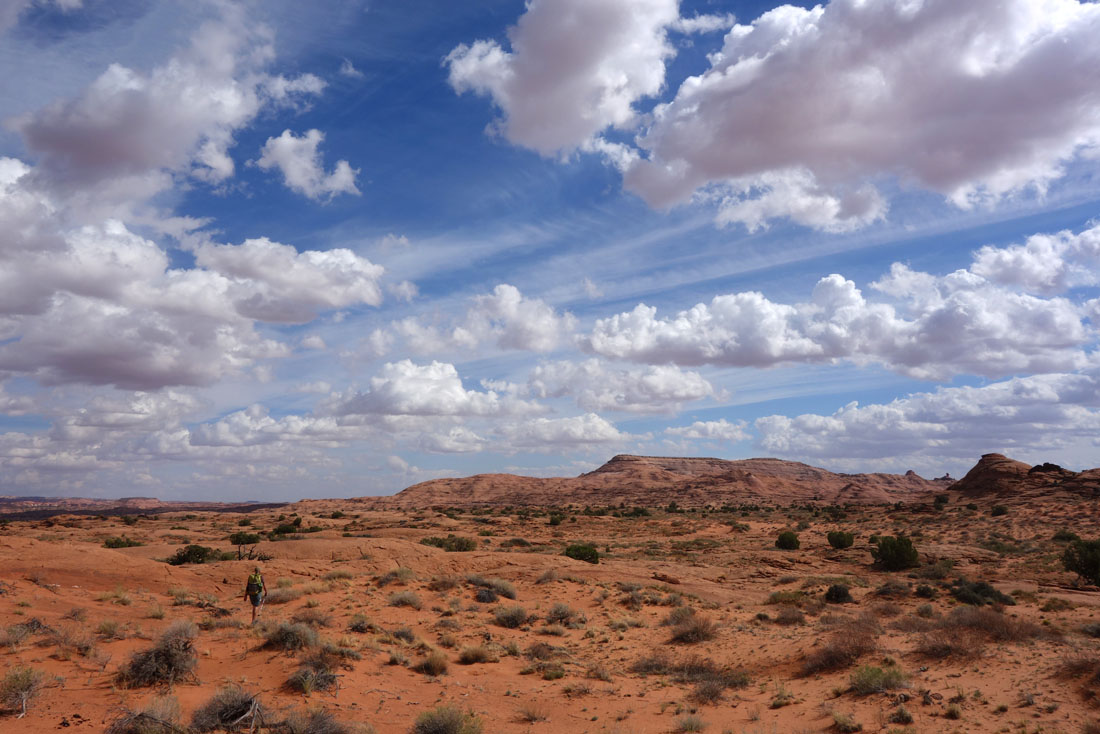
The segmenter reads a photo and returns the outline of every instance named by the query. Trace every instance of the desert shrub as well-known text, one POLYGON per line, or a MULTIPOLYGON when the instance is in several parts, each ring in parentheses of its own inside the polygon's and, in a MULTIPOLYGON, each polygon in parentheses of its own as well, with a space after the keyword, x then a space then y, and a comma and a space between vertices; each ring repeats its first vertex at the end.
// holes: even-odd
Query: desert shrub
POLYGON ((111 537, 106 539, 103 544, 106 548, 116 549, 119 548, 136 547, 144 545, 142 542, 123 536, 119 536, 117 537, 111 537))
POLYGON ((697 615, 693 615, 683 622, 673 627, 670 642, 685 644, 692 644, 711 640, 717 635, 717 625, 709 618, 697 615))
POLYGON ((695 615, 696 611, 692 607, 684 606, 673 609, 660 623, 663 626, 677 626, 689 620, 695 615))
POLYGON ((1003 505, 995 505, 991 510, 990 515, 993 517, 1005 516, 1008 512, 1008 508, 1003 505))
POLYGON ((549 569, 544 572, 536 579, 535 583, 538 585, 554 582, 560 580, 560 575, 556 569, 549 569))
POLYGON ((936 597, 937 593, 935 588, 926 584, 921 584, 916 587, 914 592, 917 597, 921 598, 932 599, 936 597))
POLYGON ((253 724, 252 716, 262 717, 262 710, 256 697, 236 686, 225 686, 192 714, 191 728, 197 732, 208 732, 220 730, 233 730, 245 724, 253 724))
POLYGON ((194 648, 194 640, 197 634, 196 626, 191 621, 181 621, 173 624, 165 631, 151 648, 134 654, 127 665, 118 671, 117 678, 120 685, 131 688, 175 683, 191 675, 197 664, 197 658, 194 648))
POLYGON ((172 696, 156 696, 139 711, 124 710, 114 718, 105 731, 105 734, 178 734, 185 729, 179 726, 180 708, 178 700, 172 696))
POLYGON ((599 561, 599 553, 595 546, 581 543, 583 544, 573 544, 568 546, 563 553, 567 557, 597 565, 599 561))
POLYGON ((200 564, 224 560, 230 560, 235 558, 235 554, 219 551, 213 548, 195 544, 191 544, 177 550, 174 555, 167 559, 167 563, 173 565, 200 564))
POLYGON ((390 595, 388 602, 391 606, 404 607, 409 607, 415 610, 420 610, 422 606, 421 601, 417 594, 411 591, 402 591, 390 595))
POLYGON ((670 673, 673 667, 673 662, 667 653, 659 650, 652 653, 645 655, 633 663, 630 667, 630 671, 636 673, 643 675, 664 675, 670 673))
POLYGON ((863 665, 853 672, 850 679, 851 690, 860 695, 866 695, 907 687, 907 677, 901 669, 895 666, 888 666, 884 668, 868 665, 863 665))
POLYGON ((479 718, 452 705, 443 705, 421 714, 416 720, 409 734, 482 734, 482 725, 479 718))
POLYGON ((982 636, 974 630, 965 628, 937 628, 923 634, 919 639, 915 649, 921 655, 935 659, 952 658, 970 659, 978 656, 983 648, 982 636))
POLYGON ((567 625, 573 622, 578 616, 578 612, 574 610, 566 603, 558 602, 553 605, 546 615, 546 622, 553 624, 562 624, 567 625))
POLYGON ((678 720, 674 729, 675 732, 685 734, 699 732, 703 731, 706 726, 706 722, 696 715, 687 715, 678 720))
POLYGON ((493 611, 494 623, 502 627, 513 629, 521 627, 527 622, 528 614, 524 608, 518 605, 509 607, 499 607, 493 611))
POLYGON ((521 547, 530 547, 532 544, 524 538, 518 537, 513 537, 515 538, 506 539, 500 543, 500 548, 521 547))
POLYGON ((391 633, 392 637, 403 642, 410 644, 414 643, 417 638, 415 633, 411 628, 403 626, 398 628, 391 633))
POLYGON ((4 678, 0 680, 0 707, 10 711, 19 711, 25 713, 30 700, 39 693, 44 684, 44 674, 29 667, 17 665, 8 670, 4 678))
POLYGON ((437 547, 449 552, 459 552, 472 551, 477 549, 478 543, 476 539, 468 537, 457 536, 449 534, 445 537, 432 536, 421 539, 420 543, 426 545, 437 547))
POLYGON ((775 623, 781 625, 792 625, 805 623, 805 615, 798 609, 794 607, 785 606, 780 609, 775 618, 775 623))
POLYGON ((834 584, 829 587, 825 593, 824 596, 826 602, 837 604, 850 603, 854 601, 850 593, 849 586, 842 584, 834 584))
POLYGON ((951 587, 951 594, 958 601, 970 605, 981 606, 987 603, 994 603, 1011 606, 1017 602, 1011 597, 1004 594, 985 582, 973 582, 960 577, 954 581, 951 587))
POLYGON ((352 734, 353 730, 350 726, 336 719, 334 715, 322 708, 317 708, 302 712, 292 713, 283 723, 280 731, 286 734, 352 734))
POLYGON ((1052 536, 1052 540, 1056 542, 1070 542, 1080 540, 1080 537, 1075 533, 1067 529, 1063 528, 1056 531, 1052 536))
POLYGON ((821 646, 808 655, 802 666, 802 675, 811 675, 816 673, 839 670, 851 666, 862 656, 871 652, 876 648, 879 629, 872 619, 862 618, 847 623, 837 628, 821 646))
POLYGON ((898 580, 891 579, 881 585, 872 592, 874 596, 885 598, 904 598, 909 596, 911 592, 909 585, 898 580))
POLYGON ((363 633, 372 631, 374 626, 369 618, 362 614, 355 614, 349 621, 348 628, 350 632, 363 633))
POLYGON ((318 643, 318 633, 311 627, 305 624, 283 622, 266 634, 263 648, 289 651, 315 647, 318 643))
POLYGON ((498 595, 492 588, 483 587, 476 589, 474 597, 476 602, 483 603, 492 603, 498 600, 498 595))
POLYGON ((904 536, 885 536, 878 539, 876 547, 870 550, 875 563, 885 570, 896 571, 915 567, 919 565, 919 555, 911 540, 904 536))
POLYGON ((495 578, 485 578, 475 574, 471 574, 466 577, 467 583, 477 587, 488 589, 492 591, 498 595, 512 600, 516 599, 516 591, 513 584, 503 579, 495 578))
POLYGON ((21 624, 16 624, 8 627, 0 631, 0 648, 6 647, 10 649, 14 649, 24 641, 31 633, 27 627, 21 624))
POLYGON ((996 641, 1020 641, 1034 638, 1043 634, 1043 628, 1033 623, 1016 620, 988 607, 963 606, 954 609, 939 623, 942 628, 970 629, 996 641))
POLYGON ((947 559, 939 559, 939 560, 921 567, 911 573, 911 577, 927 580, 942 580, 948 577, 954 565, 954 561, 947 559))
POLYGON ((1078 577, 1094 585, 1100 585, 1100 539, 1086 541, 1082 540, 1074 540, 1065 548, 1062 558, 1062 563, 1065 570, 1076 573, 1078 577))
POLYGON ((851 547, 854 543, 854 536, 852 533, 843 531, 832 531, 827 534, 827 540, 830 546, 835 549, 843 549, 851 547))
POLYGON ((1095 638, 1100 638, 1100 623, 1089 623, 1081 626, 1081 631, 1084 635, 1095 638))
POLYGON ((322 580, 327 581, 350 580, 355 578, 355 574, 351 571, 347 569, 336 569, 326 573, 322 576, 322 580))
POLYGON ((290 588, 277 588, 273 590, 269 590, 264 600, 265 604, 284 604, 298 599, 303 595, 301 590, 290 588))
POLYGON ((438 592, 447 591, 455 588, 460 584, 460 580, 454 576, 434 577, 428 584, 429 591, 438 592))
POLYGON ((448 659, 443 653, 436 651, 432 651, 421 660, 416 663, 413 667, 415 671, 431 676, 439 676, 445 674, 448 669, 448 659))
POLYGON ((800 541, 797 534, 792 531, 783 531, 778 536, 775 542, 775 547, 784 550, 796 550, 800 548, 800 541))
POLYGON ((395 582, 406 583, 415 578, 415 571, 406 567, 400 567, 390 571, 378 578, 376 586, 383 587, 395 582))
POLYGON ((308 695, 314 691, 327 691, 336 687, 338 680, 334 656, 322 651, 305 658, 300 666, 290 677, 287 681, 287 686, 291 689, 308 695))
POLYGON ((483 645, 464 647, 460 652, 458 658, 459 664, 466 665, 484 663, 497 662, 498 658, 489 648, 483 645))
POLYGON ((304 608, 295 613, 290 620, 295 623, 307 624, 313 627, 327 627, 331 624, 332 620, 330 616, 314 608, 304 608))

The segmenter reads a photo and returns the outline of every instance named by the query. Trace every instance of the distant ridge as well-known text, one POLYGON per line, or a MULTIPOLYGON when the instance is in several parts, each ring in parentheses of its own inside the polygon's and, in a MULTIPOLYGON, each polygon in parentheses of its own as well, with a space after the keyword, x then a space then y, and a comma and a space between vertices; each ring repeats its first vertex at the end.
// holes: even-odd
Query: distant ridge
POLYGON ((837 503, 888 503, 914 501, 951 486, 952 479, 927 480, 910 471, 903 475, 881 473, 861 474, 840 474, 802 463, 770 458, 737 460, 617 455, 595 470, 570 478, 541 478, 502 474, 481 474, 463 478, 436 479, 416 484, 388 498, 361 498, 385 507, 540 505, 621 505, 659 506, 674 502, 683 507, 759 502, 790 503, 798 502, 837 503))
POLYGON ((960 480, 950 488, 964 497, 977 498, 989 497, 1000 500, 1020 500, 1030 498, 1046 497, 1060 493, 1077 496, 1100 498, 1100 468, 1076 472, 1048 463, 1032 466, 997 453, 990 453, 982 456, 976 465, 960 480))

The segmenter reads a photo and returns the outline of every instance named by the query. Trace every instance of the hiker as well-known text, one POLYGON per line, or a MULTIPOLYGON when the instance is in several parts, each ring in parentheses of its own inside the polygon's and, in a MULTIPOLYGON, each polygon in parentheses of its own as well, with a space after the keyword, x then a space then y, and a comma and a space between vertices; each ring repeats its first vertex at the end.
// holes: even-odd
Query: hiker
POLYGON ((252 605, 252 624, 254 625, 256 620, 259 608, 261 607, 266 596, 266 587, 259 567, 256 566, 253 573, 249 575, 247 580, 244 598, 248 599, 252 605))

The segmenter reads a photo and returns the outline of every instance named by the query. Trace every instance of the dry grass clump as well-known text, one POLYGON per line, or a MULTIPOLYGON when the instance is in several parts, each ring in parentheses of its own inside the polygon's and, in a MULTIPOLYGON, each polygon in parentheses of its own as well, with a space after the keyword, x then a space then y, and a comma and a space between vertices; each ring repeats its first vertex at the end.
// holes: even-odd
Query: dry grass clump
POLYGON ((694 608, 687 606, 682 606, 674 609, 659 623, 663 626, 677 626, 686 622, 693 618, 696 613, 694 608))
MULTIPOLYGON (((125 710, 112 721, 105 731, 105 734, 177 734, 184 729, 179 726, 180 708, 178 700, 171 696, 157 696, 139 711, 125 710)), ((201 732, 207 729, 195 729, 201 732)))
POLYGON ((980 655, 984 646, 984 642, 980 632, 965 628, 937 628, 924 633, 919 640, 916 647, 916 651, 923 656, 939 659, 950 658, 971 659, 980 655))
POLYGON ((332 621, 331 617, 316 609, 305 608, 300 610, 291 617, 292 622, 304 624, 314 627, 328 627, 332 621))
POLYGON ((709 618, 693 614, 689 619, 675 626, 672 631, 670 642, 684 644, 692 644, 712 640, 717 634, 717 625, 709 618))
POLYGON ((290 677, 287 681, 287 686, 293 690, 308 695, 314 691, 327 691, 335 688, 338 682, 338 676, 335 671, 336 667, 334 655, 321 651, 304 659, 300 667, 290 677))
POLYGON ((404 607, 408 607, 419 611, 422 607, 422 603, 418 595, 411 591, 402 591, 390 595, 388 602, 391 606, 404 607))
POLYGON ((245 725, 251 726, 263 722, 263 710, 256 696, 236 686, 226 686, 220 690, 210 699, 193 713, 191 723, 192 729, 197 732, 207 732, 221 730, 234 730, 245 725))
POLYGON ((194 640, 197 635, 197 627, 191 621, 180 621, 171 625, 150 649, 135 653, 128 664, 117 672, 117 680, 120 685, 130 688, 174 683, 192 675, 197 663, 197 658, 194 648, 194 640))
POLYGON ((363 633, 375 631, 376 627, 369 618, 362 614, 354 614, 350 620, 348 626, 349 631, 363 633))
POLYGON ((476 574, 471 574, 466 576, 467 583, 473 586, 490 589, 498 595, 511 600, 515 600, 517 596, 515 588, 512 583, 502 579, 496 578, 489 578, 487 579, 476 574))
POLYGON ((838 627, 822 646, 808 655, 802 666, 802 674, 807 676, 820 672, 839 670, 851 666, 862 656, 873 651, 876 647, 880 629, 873 619, 864 616, 838 627))
POLYGON ((26 714, 27 705, 31 699, 39 693, 44 684, 44 674, 34 669, 24 666, 16 666, 11 668, 0 682, 0 707, 9 711, 20 711, 19 718, 26 714))
POLYGON ((449 663, 447 657, 441 652, 437 651, 433 651, 413 666, 413 670, 431 676, 439 676, 444 674, 448 671, 449 663))
POLYGON ((475 590, 474 598, 476 602, 483 603, 492 603, 497 601, 499 597, 497 593, 490 588, 479 588, 475 590))
POLYGON ((318 645, 318 633, 311 627, 304 624, 282 622, 266 635, 263 648, 289 651, 312 647, 318 645))
POLYGON ((304 712, 296 712, 292 714, 276 729, 285 734, 353 734, 353 729, 348 725, 340 721, 331 713, 321 708, 317 708, 304 712))
POLYGON ((518 605, 510 607, 499 607, 493 611, 494 623, 502 627, 512 629, 518 628, 526 624, 528 618, 528 614, 524 608, 518 605))
POLYGON ((346 569, 337 569, 327 573, 322 576, 322 580, 330 582, 340 580, 350 580, 356 577, 354 573, 346 569))
POLYGON ((30 632, 24 625, 16 624, 8 627, 0 631, 0 648, 7 648, 13 651, 30 636, 30 632))
POLYGON ((470 713, 465 712, 452 705, 442 705, 422 714, 418 717, 411 730, 411 734, 482 734, 482 725, 480 719, 470 713))
POLYGON ((551 624, 557 624, 568 625, 579 619, 580 613, 572 609, 567 603, 558 602, 553 605, 546 615, 546 621, 551 624))
POLYGON ((908 679, 905 673, 896 666, 889 666, 885 668, 869 665, 863 665, 853 672, 850 679, 851 690, 860 695, 868 695, 872 693, 880 693, 885 691, 908 687, 908 679))
POLYGON ((455 588, 460 584, 460 580, 454 576, 434 577, 428 585, 428 589, 434 592, 438 592, 451 590, 455 588))
POLYGON ((458 658, 458 663, 464 665, 497 662, 499 657, 489 648, 483 645, 476 646, 464 647, 460 652, 458 658))
POLYGON ((406 583, 414 579, 416 575, 412 569, 405 567, 399 567, 379 577, 376 583, 378 587, 383 587, 393 583, 406 583))
POLYGON ((1053 634, 1038 625, 1013 619, 989 607, 960 606, 954 609, 921 637, 916 648, 919 653, 928 657, 939 658, 957 657, 962 659, 973 658, 980 655, 987 640, 1006 642, 1019 642, 1053 634))
POLYGON ((798 608, 785 606, 780 609, 775 618, 775 623, 781 625, 789 625, 804 624, 806 620, 805 616, 798 608))
POLYGON ((300 590, 292 588, 277 588, 273 590, 269 590, 265 597, 264 604, 282 604, 297 600, 303 595, 300 590))

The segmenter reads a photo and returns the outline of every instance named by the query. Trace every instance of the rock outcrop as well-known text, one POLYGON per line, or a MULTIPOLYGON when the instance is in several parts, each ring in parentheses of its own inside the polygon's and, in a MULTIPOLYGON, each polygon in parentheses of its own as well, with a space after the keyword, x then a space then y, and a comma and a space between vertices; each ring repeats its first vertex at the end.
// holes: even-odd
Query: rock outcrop
POLYGON ((952 492, 958 492, 961 497, 973 499, 990 498, 999 501, 1021 500, 1062 493, 1087 497, 1100 497, 1100 469, 1092 469, 1080 472, 1074 472, 1049 463, 1032 466, 997 453, 984 454, 976 465, 960 480, 950 487, 952 492))

